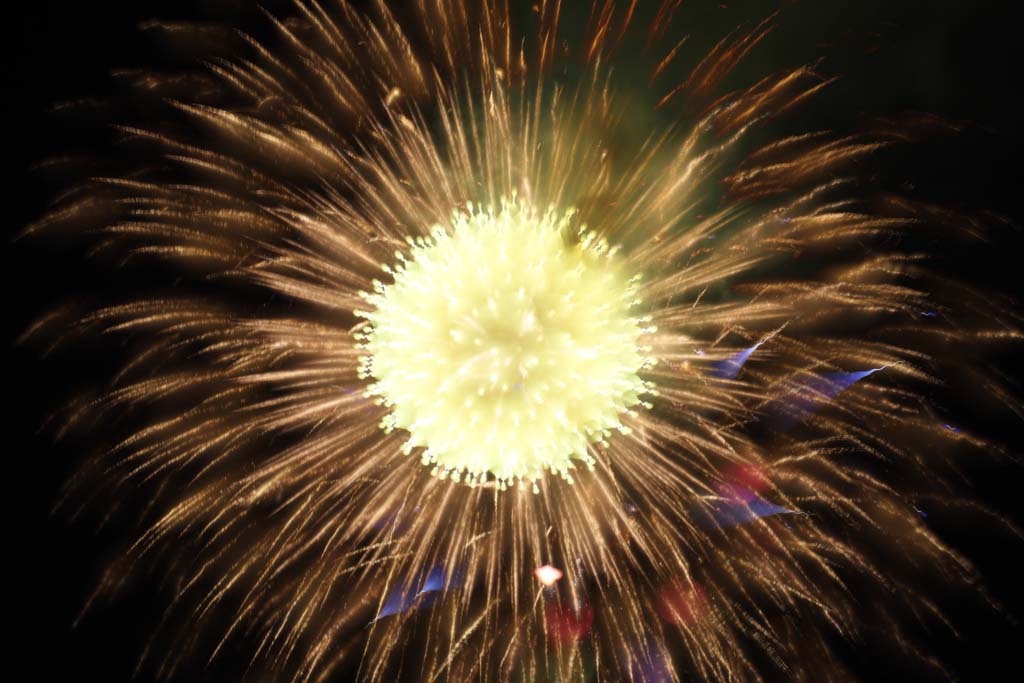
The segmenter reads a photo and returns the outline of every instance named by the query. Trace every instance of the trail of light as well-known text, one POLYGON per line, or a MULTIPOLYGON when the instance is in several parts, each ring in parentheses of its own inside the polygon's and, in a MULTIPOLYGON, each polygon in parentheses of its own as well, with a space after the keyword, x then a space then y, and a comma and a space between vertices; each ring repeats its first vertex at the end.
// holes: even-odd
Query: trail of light
POLYGON ((438 593, 456 584, 453 577, 451 582, 447 581, 448 577, 441 564, 432 568, 424 581, 420 590, 414 593, 411 585, 392 591, 377 615, 370 623, 371 624, 383 618, 404 612, 410 609, 429 605, 438 597, 438 593))
POLYGON ((724 528, 741 525, 764 518, 781 514, 792 514, 794 511, 770 502, 755 495, 746 500, 717 500, 702 508, 698 512, 698 519, 701 526, 706 529, 715 528, 724 528))
POLYGON ((722 379, 735 379, 746 362, 755 351, 781 331, 786 326, 783 326, 764 337, 754 345, 740 351, 727 359, 715 362, 711 364, 711 369, 709 374, 714 377, 722 379))
POLYGON ((801 382, 792 390, 785 395, 769 403, 765 412, 765 419, 774 427, 781 430, 786 430, 794 427, 858 381, 887 367, 883 366, 867 370, 851 372, 830 372, 809 378, 801 382))
POLYGON ((661 683, 672 680, 671 670, 663 654, 656 650, 644 650, 640 648, 634 648, 630 668, 631 680, 642 681, 652 683, 661 683))
POLYGON ((715 362, 711 364, 711 369, 709 374, 714 377, 722 379, 735 379, 746 362, 749 358, 763 343, 762 341, 748 348, 743 350, 724 360, 715 362))

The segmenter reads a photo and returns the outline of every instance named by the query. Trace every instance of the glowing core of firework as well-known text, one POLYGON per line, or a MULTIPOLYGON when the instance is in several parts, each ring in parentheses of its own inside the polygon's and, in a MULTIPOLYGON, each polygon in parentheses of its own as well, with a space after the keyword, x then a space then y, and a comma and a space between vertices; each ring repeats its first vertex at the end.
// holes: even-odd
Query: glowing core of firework
POLYGON ((626 274, 613 248, 584 229, 571 230, 573 213, 539 212, 522 201, 511 200, 496 209, 471 206, 452 215, 450 226, 434 225, 430 236, 411 240, 408 255, 396 251, 397 267, 385 269, 393 276, 393 284, 374 283, 374 292, 363 294, 374 310, 358 312, 369 324, 357 335, 366 354, 361 359, 360 374, 374 380, 367 393, 391 410, 380 425, 387 432, 400 428, 410 433, 404 449, 423 448, 422 461, 438 476, 476 485, 493 477, 500 489, 516 480, 536 482, 545 469, 572 482, 573 459, 594 465, 587 445, 605 439, 612 430, 629 431, 620 419, 654 389, 637 374, 650 362, 640 338, 653 330, 634 311, 637 306, 637 278, 626 274))

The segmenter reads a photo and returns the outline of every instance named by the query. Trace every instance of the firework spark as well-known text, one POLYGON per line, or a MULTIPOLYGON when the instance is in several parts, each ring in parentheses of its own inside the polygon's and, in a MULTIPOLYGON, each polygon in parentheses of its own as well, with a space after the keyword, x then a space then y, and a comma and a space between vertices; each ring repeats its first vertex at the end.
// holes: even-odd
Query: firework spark
MULTIPOLYGON (((594 2, 580 51, 565 41, 562 2, 544 0, 520 15, 506 3, 416 2, 407 11, 296 0, 293 21, 274 20, 274 44, 248 40, 246 54, 214 63, 193 96, 172 98, 166 121, 122 128, 148 164, 87 182, 31 230, 52 232, 67 224, 99 229, 97 250, 164 264, 178 281, 173 296, 137 295, 85 316, 79 327, 143 341, 105 396, 73 411, 62 431, 96 417, 127 431, 93 468, 107 499, 137 489, 149 496, 141 533, 101 589, 117 588, 127 567, 158 565, 175 580, 168 624, 184 609, 190 626, 178 645, 145 653, 167 679, 195 647, 214 657, 228 641, 249 643, 254 667, 294 680, 323 681, 343 670, 368 681, 393 680, 408 666, 424 681, 559 680, 842 680, 846 673, 830 652, 830 638, 855 636, 860 626, 851 580, 882 592, 871 619, 898 629, 903 614, 941 611, 913 586, 919 571, 971 578, 971 567, 927 529, 911 500, 871 465, 913 469, 919 490, 942 492, 946 446, 984 442, 945 424, 924 398, 944 354, 1019 335, 1014 314, 927 271, 926 255, 899 248, 899 238, 942 222, 940 211, 900 199, 858 201, 848 181, 858 163, 906 136, 890 128, 840 138, 819 132, 769 138, 769 125, 830 83, 807 67, 780 72, 719 98, 722 81, 769 32, 769 22, 721 41, 680 84, 663 85, 681 50, 672 22, 680 2, 665 0, 644 32, 637 3, 594 2), (650 67, 649 110, 672 115, 638 140, 626 130, 639 102, 613 68, 632 40, 650 67), (884 548, 899 548, 900 561, 880 560, 884 548)), ((163 93, 156 75, 144 87, 163 93)))
POLYGON ((434 464, 433 474, 459 482, 465 473, 469 485, 494 481, 502 491, 511 481, 540 480, 543 467, 572 483, 570 455, 593 467, 587 444, 627 428, 617 418, 655 388, 636 374, 653 360, 641 356, 640 335, 653 332, 628 312, 637 302, 635 285, 619 274, 607 255, 608 245, 591 245, 591 236, 583 232, 581 245, 566 248, 564 232, 571 215, 557 221, 549 214, 541 216, 518 204, 505 202, 499 212, 457 214, 446 229, 438 225, 434 242, 422 241, 413 248, 408 267, 400 266, 390 287, 376 281, 377 294, 365 296, 375 311, 355 313, 368 319, 361 378, 372 376, 377 380, 368 393, 393 410, 381 424, 386 433, 398 427, 411 433, 402 450, 421 449, 424 465, 434 464))

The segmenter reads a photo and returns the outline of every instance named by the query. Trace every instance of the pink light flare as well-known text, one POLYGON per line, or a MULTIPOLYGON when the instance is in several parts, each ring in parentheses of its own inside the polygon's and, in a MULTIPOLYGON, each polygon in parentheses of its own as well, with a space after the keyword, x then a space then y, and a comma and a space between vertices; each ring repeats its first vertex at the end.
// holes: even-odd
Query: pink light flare
POLYGON ((578 611, 567 605, 553 602, 547 605, 545 609, 545 630, 549 638, 554 641, 568 644, 581 640, 589 634, 594 622, 594 609, 589 605, 583 605, 578 611))
POLYGON ((708 601, 702 586, 696 583, 690 584, 682 580, 668 582, 659 592, 659 601, 657 607, 660 616, 668 623, 679 625, 691 624, 702 616, 708 608, 708 601))
POLYGON ((724 481, 719 487, 719 494, 733 502, 749 502, 770 486, 770 478, 767 470, 757 465, 748 463, 729 467, 723 474, 724 481))

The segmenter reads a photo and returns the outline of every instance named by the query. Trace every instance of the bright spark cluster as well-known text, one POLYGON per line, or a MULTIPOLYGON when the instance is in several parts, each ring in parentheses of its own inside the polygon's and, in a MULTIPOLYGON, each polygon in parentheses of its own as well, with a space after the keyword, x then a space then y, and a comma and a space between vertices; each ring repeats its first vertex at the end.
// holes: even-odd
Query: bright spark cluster
POLYGON ((603 441, 612 430, 629 431, 620 419, 655 389, 638 374, 649 362, 642 335, 655 331, 635 311, 639 276, 625 274, 613 249, 584 228, 572 231, 572 210, 558 216, 552 208, 542 214, 520 200, 503 201, 498 209, 472 206, 453 214, 450 226, 435 226, 430 237, 411 240, 409 254, 397 252, 398 266, 387 269, 395 281, 389 285, 374 281, 374 292, 364 295, 374 310, 357 312, 370 323, 359 335, 366 354, 361 360, 361 375, 375 380, 367 393, 392 410, 380 424, 386 432, 399 428, 410 433, 404 451, 422 448, 421 459, 437 476, 476 485, 493 478, 502 490, 515 481, 536 483, 546 469, 571 482, 575 459, 594 466, 588 444, 603 441))

